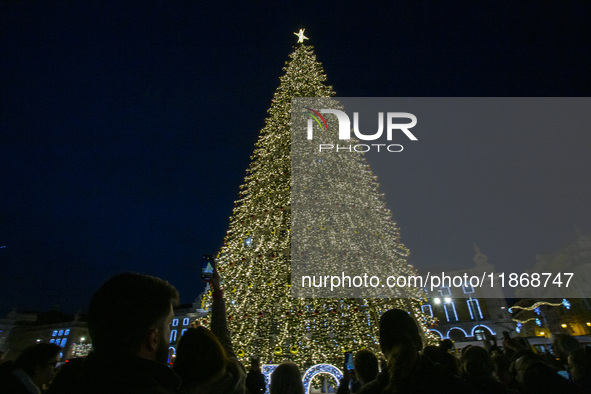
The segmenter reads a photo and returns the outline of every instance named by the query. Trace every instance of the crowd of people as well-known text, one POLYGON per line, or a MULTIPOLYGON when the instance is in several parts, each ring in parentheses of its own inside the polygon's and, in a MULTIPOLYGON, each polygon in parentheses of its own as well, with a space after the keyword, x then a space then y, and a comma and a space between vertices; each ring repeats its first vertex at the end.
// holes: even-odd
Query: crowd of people
MULTIPOLYGON (((0 393, 61 394, 135 393, 148 394, 263 394, 267 387, 258 359, 252 357, 249 371, 244 367, 235 354, 227 324, 225 303, 218 275, 216 271, 210 281, 212 292, 211 330, 199 325, 188 329, 180 339, 173 367, 168 366, 169 339, 174 306, 178 301, 178 291, 166 281, 152 276, 130 273, 120 274, 108 280, 92 297, 89 308, 89 329, 94 349, 86 358, 74 359, 58 368, 61 347, 53 344, 39 343, 23 352, 15 361, 0 363, 0 393)), ((574 338, 567 335, 555 335, 552 358, 544 357, 531 351, 528 345, 518 339, 504 338, 502 348, 490 343, 486 347, 470 346, 463 348, 457 357, 453 351, 453 343, 447 339, 436 346, 426 346, 422 330, 408 312, 393 308, 381 315, 379 330, 379 344, 384 358, 380 362, 374 353, 366 349, 355 352, 352 370, 345 369, 336 394, 451 393, 495 393, 518 394, 541 393, 591 393, 591 348, 584 347, 574 338)), ((275 368, 271 376, 269 390, 271 394, 304 394, 300 368, 292 362, 284 362, 275 368)))

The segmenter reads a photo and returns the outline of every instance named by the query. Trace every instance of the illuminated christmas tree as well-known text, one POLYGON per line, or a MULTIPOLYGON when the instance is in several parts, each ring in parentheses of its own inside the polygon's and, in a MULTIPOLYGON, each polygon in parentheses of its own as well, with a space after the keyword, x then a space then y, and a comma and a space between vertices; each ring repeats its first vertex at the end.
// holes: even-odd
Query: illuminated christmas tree
MULTIPOLYGON (((378 297, 337 299, 319 298, 291 298, 292 165, 291 160, 292 141, 290 132, 292 97, 333 97, 334 93, 331 86, 325 85, 326 77, 321 64, 317 61, 312 46, 303 44, 303 31, 299 31, 299 40, 285 67, 266 119, 266 126, 262 129, 233 212, 223 246, 218 256, 218 269, 223 280, 230 331, 237 355, 244 360, 256 355, 265 363, 277 363, 290 359, 301 366, 328 363, 341 367, 344 352, 368 348, 378 351, 378 324, 381 313, 395 307, 409 310, 424 325, 433 324, 432 318, 423 314, 419 305, 424 295, 419 288, 403 299, 378 297)), ((399 239, 398 231, 378 189, 376 179, 361 155, 341 156, 332 169, 347 172, 351 176, 343 178, 345 183, 329 189, 337 191, 322 195, 323 201, 332 201, 337 205, 364 199, 373 200, 371 213, 362 205, 356 209, 348 207, 343 217, 334 223, 322 224, 322 231, 328 226, 342 228, 344 222, 361 223, 364 229, 370 229, 376 240, 367 241, 377 254, 376 259, 387 260, 392 273, 413 275, 414 271, 404 259, 409 253, 399 239), (356 184, 354 190, 347 182, 356 184)), ((205 310, 209 308, 211 298, 206 295, 202 303, 205 310)), ((330 268, 332 259, 340 258, 336 256, 325 256, 325 264, 330 268)), ((352 242, 348 249, 357 247, 352 242)))

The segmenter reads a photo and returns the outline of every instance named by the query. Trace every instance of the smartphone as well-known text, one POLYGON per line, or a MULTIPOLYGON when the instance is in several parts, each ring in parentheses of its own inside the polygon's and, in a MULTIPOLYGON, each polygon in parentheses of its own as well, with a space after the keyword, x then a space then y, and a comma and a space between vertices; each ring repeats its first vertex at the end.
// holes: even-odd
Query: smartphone
POLYGON ((560 370, 556 372, 559 373, 557 374, 564 378, 568 380, 570 380, 570 375, 568 371, 564 370, 560 370))
POLYGON ((201 274, 202 279, 207 280, 212 278, 215 267, 215 261, 213 256, 211 255, 203 255, 202 259, 201 274))
POLYGON ((348 371, 352 371, 354 369, 352 352, 346 352, 345 355, 345 367, 348 371))

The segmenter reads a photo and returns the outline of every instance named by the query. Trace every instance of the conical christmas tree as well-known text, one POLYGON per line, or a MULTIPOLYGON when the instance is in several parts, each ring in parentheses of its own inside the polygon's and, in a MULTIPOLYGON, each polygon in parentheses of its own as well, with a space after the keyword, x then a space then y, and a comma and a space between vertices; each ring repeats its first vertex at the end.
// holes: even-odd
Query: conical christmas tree
MULTIPOLYGON (((272 101, 265 127, 261 131, 234 210, 222 249, 218 255, 218 269, 223 280, 230 331, 237 355, 244 360, 258 355, 264 363, 277 363, 290 359, 301 366, 328 363, 341 367, 344 352, 368 348, 378 351, 378 324, 381 313, 392 308, 406 309, 425 325, 433 323, 432 317, 422 314, 419 306, 424 294, 418 289, 404 299, 384 298, 333 299, 321 298, 295 298, 291 296, 292 165, 291 160, 292 137, 290 133, 292 97, 332 97, 334 93, 331 86, 325 85, 326 77, 321 64, 317 61, 312 47, 298 42, 284 69, 285 73, 272 101)), ((331 185, 320 200, 354 205, 362 200, 372 200, 372 209, 369 215, 361 205, 357 209, 347 209, 342 217, 334 222, 318 224, 318 228, 340 228, 349 223, 362 221, 364 229, 370 229, 378 236, 376 240, 368 241, 377 254, 376 259, 388 261, 394 274, 411 274, 415 272, 404 260, 408 252, 398 237, 398 231, 378 189, 378 185, 367 163, 358 155, 348 157, 341 155, 339 163, 334 165, 335 171, 347 171, 349 181, 361 186, 352 190, 346 185, 331 185)), ((211 297, 205 296, 202 303, 205 310, 209 308, 211 297)), ((325 259, 339 259, 339 256, 325 256, 325 259)), ((348 249, 357 247, 353 242, 348 249)))

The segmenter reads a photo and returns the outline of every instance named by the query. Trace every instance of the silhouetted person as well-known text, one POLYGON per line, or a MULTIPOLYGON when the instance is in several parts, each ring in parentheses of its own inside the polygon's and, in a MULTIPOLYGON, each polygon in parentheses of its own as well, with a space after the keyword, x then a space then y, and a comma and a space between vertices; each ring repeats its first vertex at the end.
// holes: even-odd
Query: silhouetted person
POLYGON ((356 377, 355 371, 351 370, 352 371, 348 370, 346 364, 343 369, 343 377, 340 379, 338 388, 337 389, 336 394, 347 394, 356 393, 361 386, 356 377))
POLYGON ((454 375, 458 375, 458 361, 455 356, 447 351, 447 347, 435 346, 426 346, 421 353, 432 361, 439 364, 445 368, 454 375))
POLYGON ((455 349, 455 345, 453 341, 450 339, 444 339, 439 343, 439 347, 444 351, 447 352, 451 352, 455 349))
POLYGON ((223 293, 220 287, 220 280, 218 272, 214 270, 213 276, 209 281, 213 290, 212 297, 211 330, 201 326, 188 329, 182 337, 177 348, 176 358, 173 369, 182 379, 181 392, 185 394, 242 394, 246 392, 245 386, 246 372, 243 366, 238 360, 234 351, 227 326, 227 321, 223 293))
POLYGON ((491 359, 492 373, 494 378, 504 386, 510 393, 517 393, 517 383, 510 373, 511 360, 503 353, 492 354, 491 359))
POLYGON ((248 394, 261 394, 265 392, 266 387, 265 378, 261 371, 259 359, 255 357, 251 357, 251 364, 247 375, 245 384, 248 394))
POLYGON ((521 388, 520 393, 525 394, 552 393, 567 394, 576 393, 576 389, 573 383, 559 375, 555 369, 548 363, 541 361, 529 364, 521 375, 521 379, 518 381, 521 388))
POLYGON ((273 372, 271 376, 270 390, 270 394, 304 394, 304 390, 301 373, 297 365, 291 362, 284 362, 278 366, 273 372))
POLYGON ((552 344, 552 351, 557 358, 563 369, 567 369, 568 361, 568 356, 573 352, 577 350, 582 348, 582 346, 577 339, 567 334, 559 334, 553 335, 552 344))
POLYGON ((384 313, 380 320, 379 332, 381 349, 387 359, 387 372, 381 371, 375 380, 365 385, 360 389, 359 394, 413 393, 460 393, 469 392, 465 383, 451 374, 440 365, 434 363, 426 357, 419 354, 423 347, 423 338, 418 325, 406 311, 398 309, 393 309, 384 313))
POLYGON ((363 349, 356 352, 353 361, 353 366, 354 368, 352 373, 348 371, 345 366, 344 371, 344 375, 340 382, 337 392, 337 394, 342 394, 357 393, 361 386, 374 380, 379 372, 378 360, 374 353, 367 349, 363 349))
POLYGON ((518 358, 520 354, 529 350, 529 346, 524 338, 503 338, 502 344, 503 346, 503 353, 513 362, 518 358))
POLYGON ((369 350, 365 349, 356 352, 354 358, 354 368, 356 375, 358 381, 363 385, 368 383, 374 380, 377 376, 379 372, 378 360, 374 353, 369 350))
POLYGON ((573 351, 568 358, 568 362, 570 373, 580 393, 591 393, 591 347, 586 347, 573 351))
POLYGON ((507 388, 493 377, 492 372, 493 368, 487 351, 485 349, 478 346, 472 346, 465 351, 464 358, 463 369, 461 376, 473 386, 478 393, 487 394, 504 394, 508 392, 507 388))
POLYGON ((59 355, 61 348, 55 344, 39 343, 25 350, 10 367, 10 369, 4 371, 3 376, 0 376, 0 393, 15 394, 40 394, 53 379, 60 359, 59 355))
POLYGON ((151 276, 132 273, 124 273, 113 277, 106 281, 91 299, 88 314, 88 325, 93 344, 93 352, 86 358, 79 374, 72 380, 72 384, 57 393, 113 394, 126 393, 159 394, 176 393, 181 381, 167 365, 168 350, 173 314, 173 304, 178 303, 178 292, 174 287, 164 280, 151 276))
POLYGON ((83 370, 85 359, 84 357, 77 357, 68 360, 68 361, 60 366, 56 375, 51 384, 48 394, 60 393, 67 389, 71 384, 72 380, 77 378, 77 377, 83 370))

